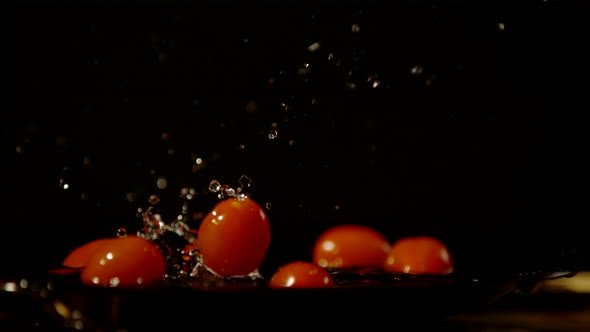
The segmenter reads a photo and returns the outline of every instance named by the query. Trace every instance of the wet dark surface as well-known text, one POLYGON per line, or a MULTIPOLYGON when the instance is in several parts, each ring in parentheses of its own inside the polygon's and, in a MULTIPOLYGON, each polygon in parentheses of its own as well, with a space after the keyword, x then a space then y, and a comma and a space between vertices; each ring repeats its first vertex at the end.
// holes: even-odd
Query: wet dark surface
POLYGON ((287 324, 292 329, 379 329, 386 325, 401 331, 553 331, 572 332, 585 331, 590 321, 590 302, 588 288, 572 287, 577 283, 588 282, 588 271, 564 278, 540 281, 534 289, 522 290, 508 280, 504 282, 486 280, 470 281, 451 278, 413 277, 387 281, 385 277, 372 277, 372 282, 364 285, 357 283, 353 289, 341 284, 334 289, 304 290, 271 290, 258 283, 209 286, 199 285, 176 287, 172 285, 163 289, 147 290, 98 289, 75 285, 75 278, 53 280, 49 289, 40 284, 30 283, 25 289, 19 286, 7 287, 7 283, 1 283, 0 327, 4 331, 142 331, 148 329, 185 329, 190 326, 219 326, 238 329, 253 325, 260 330, 275 330, 287 324), (565 288, 547 287, 556 280, 565 288))
POLYGON ((9 217, 2 218, 1 277, 8 278, 42 274, 60 263, 70 249, 89 240, 115 233, 120 226, 132 231, 141 225, 135 210, 148 205, 148 196, 159 194, 161 212, 171 221, 181 211, 180 189, 194 187, 199 195, 191 203, 191 212, 207 212, 218 199, 206 189, 212 179, 234 186, 244 173, 253 180, 252 195, 263 204, 271 203, 272 245, 261 272, 268 276, 281 262, 309 258, 312 241, 326 226, 353 221, 375 226, 393 240, 408 234, 429 233, 448 243, 461 276, 485 276, 526 271, 585 268, 590 250, 580 222, 586 214, 581 194, 585 129, 581 120, 587 86, 584 1, 485 2, 481 3, 408 1, 386 6, 370 1, 341 4, 307 2, 236 5, 186 4, 117 5, 25 2, 3 11, 8 28, 3 31, 8 73, 3 124, 4 137, 17 152, 4 163, 3 207, 9 217), (159 177, 167 180, 166 188, 157 188, 159 177))

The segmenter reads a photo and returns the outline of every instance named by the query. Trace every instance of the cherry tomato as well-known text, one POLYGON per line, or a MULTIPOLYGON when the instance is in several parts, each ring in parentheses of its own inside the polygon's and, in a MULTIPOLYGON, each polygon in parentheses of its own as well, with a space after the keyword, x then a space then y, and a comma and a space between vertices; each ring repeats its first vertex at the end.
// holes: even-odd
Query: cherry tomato
POLYGON ((429 236, 412 236, 402 238, 393 243, 385 261, 384 270, 388 272, 398 273, 421 274, 429 274, 446 275, 453 272, 453 265, 451 256, 447 248, 443 242, 436 238, 429 236))
POLYGON ((66 267, 76 268, 80 268, 85 266, 87 262, 90 255, 99 248, 107 243, 113 239, 109 238, 99 238, 101 239, 96 239, 81 245, 77 247, 69 253, 63 261, 62 265, 66 267))
POLYGON ((344 268, 382 266, 390 248, 390 243, 384 235, 378 231, 366 225, 348 224, 334 226, 329 228, 319 235, 314 244, 312 251, 312 261, 317 264, 325 268, 344 268))
POLYGON ((128 235, 124 237, 114 238, 101 245, 89 256, 85 266, 82 270, 80 276, 82 282, 86 285, 108 287, 137 288, 151 286, 163 280, 166 269, 166 262, 158 246, 146 239, 132 235, 128 235))
POLYGON ((293 261, 282 266, 274 273, 269 282, 269 287, 274 289, 283 288, 328 288, 333 286, 333 280, 331 275, 323 268, 315 263, 300 261, 293 261))
POLYGON ((260 205, 250 198, 228 198, 217 203, 215 207, 207 214, 200 225, 197 237, 197 246, 200 251, 203 264, 211 271, 220 276, 245 276, 256 271, 263 261, 270 245, 270 225, 266 212, 260 205))

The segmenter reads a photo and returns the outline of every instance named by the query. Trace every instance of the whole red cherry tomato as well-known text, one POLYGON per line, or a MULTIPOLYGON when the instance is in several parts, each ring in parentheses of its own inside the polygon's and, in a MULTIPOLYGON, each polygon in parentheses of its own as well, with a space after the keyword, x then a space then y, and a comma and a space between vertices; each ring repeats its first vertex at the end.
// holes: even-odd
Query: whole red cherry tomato
POLYGON ((390 249, 390 243, 384 235, 378 231, 368 226, 356 224, 344 224, 342 225, 332 226, 319 235, 314 243, 312 251, 312 261, 317 264, 325 268, 345 268, 382 266, 385 260, 387 253, 390 249))
POLYGON ((252 199, 245 197, 231 198, 220 201, 206 216, 200 225, 197 237, 197 246, 200 251, 203 264, 214 273, 220 276, 245 276, 257 271, 258 267, 262 264, 268 250, 271 238, 269 221, 265 210, 252 199))
POLYGON ((300 261, 294 261, 281 266, 272 276, 269 282, 269 287, 274 289, 285 288, 328 288, 333 286, 333 280, 328 271, 315 263, 300 261))
POLYGON ((104 243, 94 250, 88 258, 85 266, 82 270, 80 276, 82 282, 87 285, 93 286, 110 287, 133 288, 148 287, 163 281, 166 270, 166 262, 158 246, 146 239, 133 235, 129 235, 122 237, 114 238, 104 243))
POLYGON ((111 238, 99 238, 101 239, 96 239, 81 245, 77 247, 69 253, 63 261, 62 265, 66 267, 76 268, 80 268, 86 266, 88 259, 93 252, 113 239, 111 238))
POLYGON ((453 263, 449 251, 443 242, 436 238, 429 236, 408 236, 400 239, 393 243, 385 261, 384 270, 388 272, 398 273, 421 274, 427 274, 446 275, 453 272, 453 263))

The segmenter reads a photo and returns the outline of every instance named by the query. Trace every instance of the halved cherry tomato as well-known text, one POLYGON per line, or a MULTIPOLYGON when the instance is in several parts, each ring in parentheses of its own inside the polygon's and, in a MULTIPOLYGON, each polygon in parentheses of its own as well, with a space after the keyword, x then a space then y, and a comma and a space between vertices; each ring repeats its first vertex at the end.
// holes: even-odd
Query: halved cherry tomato
POLYGON ((453 272, 453 263, 449 251, 443 242, 436 238, 431 236, 411 236, 402 238, 393 243, 385 261, 384 270, 388 272, 398 273, 421 274, 427 274, 446 275, 453 272))
POLYGON ((214 273, 221 276, 245 276, 257 271, 258 267, 262 264, 268 250, 271 238, 269 221, 265 210, 251 198, 231 198, 220 201, 206 216, 200 225, 197 237, 197 246, 200 251, 203 263, 206 267, 214 273))
POLYGON ((328 288, 333 286, 333 280, 328 271, 315 263, 300 261, 294 261, 281 266, 272 276, 269 282, 269 287, 274 289, 283 288, 328 288))
POLYGON ((113 239, 111 238, 99 238, 101 239, 96 239, 81 245, 77 247, 69 253, 63 261, 62 265, 66 267, 76 268, 80 268, 86 266, 88 259, 93 252, 113 239))
POLYGON ((84 284, 93 286, 110 287, 133 288, 148 287, 163 281, 166 270, 166 262, 158 246, 146 239, 133 235, 128 235, 124 237, 114 238, 102 244, 89 256, 85 266, 82 270, 80 276, 81 280, 84 284))
POLYGON ((312 261, 317 264, 325 268, 343 268, 383 266, 387 253, 390 249, 390 243, 384 235, 375 229, 365 225, 355 224, 344 224, 342 225, 332 226, 319 235, 314 244, 312 251, 312 261))

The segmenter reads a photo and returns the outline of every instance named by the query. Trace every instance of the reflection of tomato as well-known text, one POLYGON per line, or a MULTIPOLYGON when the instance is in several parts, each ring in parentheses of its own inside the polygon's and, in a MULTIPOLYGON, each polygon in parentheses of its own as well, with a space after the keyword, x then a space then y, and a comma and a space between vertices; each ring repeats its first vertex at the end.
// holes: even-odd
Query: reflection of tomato
POLYGON ((318 236, 313 246, 312 259, 313 262, 325 268, 340 268, 382 266, 390 247, 390 243, 384 235, 373 228, 364 225, 348 224, 331 227, 318 236))
POLYGON ((315 263, 299 261, 294 261, 281 266, 273 275, 269 282, 269 287, 274 289, 283 288, 327 288, 333 286, 333 281, 331 275, 323 268, 315 263))
POLYGON ((82 270, 80 277, 83 283, 92 286, 135 288, 149 286, 163 280, 166 269, 166 262, 157 245, 148 240, 137 236, 127 235, 126 237, 114 238, 100 246, 89 256, 85 266, 82 270))
POLYGON ((62 263, 63 266, 68 267, 77 268, 84 267, 86 264, 90 255, 99 248, 107 243, 113 239, 110 238, 99 238, 81 245, 70 252, 66 257, 62 263))
POLYGON ((200 251, 203 263, 208 269, 220 276, 244 276, 256 271, 264 259, 270 245, 270 227, 267 215, 264 209, 251 198, 230 198, 221 201, 209 212, 200 225, 197 237, 197 246, 200 251))
POLYGON ((422 274, 440 274, 444 275, 452 273, 453 267, 451 256, 446 246, 439 239, 429 236, 414 236, 402 238, 394 242, 385 261, 384 268, 387 272, 399 273, 422 274))

